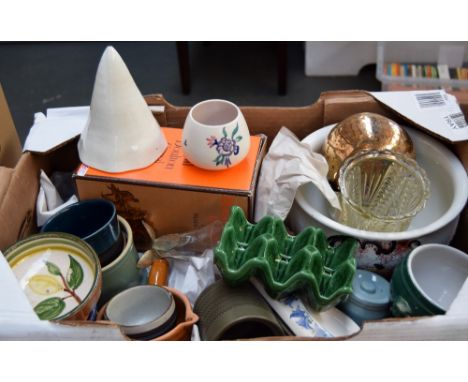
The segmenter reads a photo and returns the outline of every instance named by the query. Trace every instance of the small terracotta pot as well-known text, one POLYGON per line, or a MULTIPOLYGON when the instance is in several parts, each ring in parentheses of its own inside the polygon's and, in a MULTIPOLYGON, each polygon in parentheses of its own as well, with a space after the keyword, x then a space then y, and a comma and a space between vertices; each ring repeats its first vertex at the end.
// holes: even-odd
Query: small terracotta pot
MULTIPOLYGON (((181 292, 175 289, 167 287, 164 287, 172 293, 176 304, 177 313, 177 323, 175 327, 163 335, 152 340, 153 341, 187 341, 191 339, 193 325, 198 322, 199 318, 193 311, 191 304, 187 297, 181 292)), ((97 316, 97 320, 105 320, 105 312, 107 305, 106 303, 99 311, 97 316)), ((133 340, 128 337, 125 337, 129 340, 133 340)))

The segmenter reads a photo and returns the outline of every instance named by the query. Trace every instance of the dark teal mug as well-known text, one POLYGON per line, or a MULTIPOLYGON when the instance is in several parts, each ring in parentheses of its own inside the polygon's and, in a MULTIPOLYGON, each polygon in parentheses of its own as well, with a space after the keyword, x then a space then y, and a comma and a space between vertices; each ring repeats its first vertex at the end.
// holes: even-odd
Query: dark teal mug
POLYGON ((117 217, 115 205, 110 201, 103 199, 92 199, 90 200, 80 201, 66 207, 50 218, 42 227, 41 232, 63 232, 75 235, 87 242, 96 252, 100 260, 101 266, 105 266, 114 260, 122 251, 124 244, 124 240, 117 217))

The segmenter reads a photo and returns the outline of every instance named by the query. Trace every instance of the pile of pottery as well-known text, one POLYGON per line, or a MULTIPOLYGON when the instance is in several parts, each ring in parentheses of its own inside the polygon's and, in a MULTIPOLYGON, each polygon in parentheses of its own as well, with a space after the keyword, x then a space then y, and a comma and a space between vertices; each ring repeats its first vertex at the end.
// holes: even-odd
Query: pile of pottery
POLYGON ((96 309, 103 306, 99 319, 114 319, 122 328, 123 333, 133 339, 190 339, 192 326, 199 319, 193 312, 187 297, 179 291, 154 285, 141 285, 147 283, 147 274, 136 267, 139 257, 134 244, 132 230, 126 220, 117 215, 114 204, 104 199, 96 199, 77 202, 63 209, 47 221, 43 226, 40 233, 17 243, 5 252, 6 257, 39 318, 45 320, 92 320, 96 319, 96 309), (134 328, 133 322, 141 323, 134 328), (130 311, 132 318, 127 317, 130 311))
POLYGON ((468 276, 468 256, 448 246, 455 232, 459 215, 468 198, 468 182, 466 172, 457 158, 445 147, 429 136, 409 128, 405 128, 382 116, 370 113, 361 113, 349 117, 336 125, 325 127, 313 133, 304 139, 316 153, 323 153, 329 165, 328 180, 337 193, 340 201, 341 210, 332 209, 326 199, 312 183, 299 188, 287 222, 294 231, 299 232, 309 226, 321 227, 327 235, 330 243, 340 244, 347 236, 358 240, 356 255, 358 269, 353 284, 353 291, 348 300, 338 307, 360 324, 365 320, 383 318, 392 314, 396 316, 441 314, 446 312, 468 276))
POLYGON ((407 127, 403 128, 383 117, 367 113, 362 113, 350 117, 339 124, 319 129, 304 139, 316 153, 324 152, 329 164, 329 181, 339 191, 342 207, 341 212, 332 210, 327 201, 312 183, 298 189, 293 206, 288 218, 288 224, 296 233, 311 225, 322 228, 332 240, 340 240, 340 236, 350 236, 360 240, 356 257, 360 268, 390 276, 395 266, 418 245, 432 243, 449 244, 455 232, 459 215, 468 199, 468 182, 465 169, 456 156, 442 144, 428 135, 407 127), (410 157, 416 155, 417 164, 410 157))
MULTIPOLYGON (((193 324, 198 320, 186 295, 174 289, 155 285, 142 285, 148 283, 146 272, 137 267, 139 255, 135 247, 132 229, 126 220, 117 214, 115 204, 104 199, 80 201, 61 209, 42 226, 41 232, 15 244, 6 251, 5 256, 40 320, 94 320, 100 307, 99 319, 113 319, 128 337, 136 339, 190 339, 193 324), (131 317, 127 314, 131 307, 131 317)), ((147 166, 157 160, 167 147, 166 139, 138 89, 122 59, 112 47, 108 47, 103 54, 97 71, 88 121, 78 143, 78 151, 82 162, 108 172, 118 172, 132 170, 147 166)))
MULTIPOLYGON (((187 297, 181 291, 166 287, 169 269, 166 259, 156 259, 150 272, 138 268, 139 255, 134 244, 132 229, 126 220, 117 214, 115 204, 105 199, 81 200, 62 209, 42 226, 41 233, 19 242, 8 249, 5 255, 40 320, 91 319, 109 320, 119 325, 123 333, 133 339, 190 339, 193 325, 198 320, 187 297)), ((119 172, 135 170, 153 164, 167 148, 167 141, 157 121, 148 107, 121 57, 113 47, 107 47, 98 66, 91 103, 89 118, 78 142, 78 151, 82 163, 106 172, 119 172)), ((211 170, 227 169, 240 163, 249 153, 250 135, 244 117, 237 106, 226 100, 208 100, 195 105, 188 114, 183 131, 183 147, 185 155, 196 166, 211 170)))
MULTIPOLYGON (((241 208, 234 206, 216 245, 206 244, 204 250, 214 246, 214 260, 223 278, 206 287, 195 301, 194 308, 185 294, 167 286, 170 269, 167 261, 154 248, 142 256, 136 250, 131 226, 117 212, 113 203, 103 199, 83 200, 61 209, 42 226, 41 232, 15 244, 4 253, 37 315, 44 320, 106 320, 119 325, 124 336, 136 340, 188 340, 197 321, 201 339, 211 340, 292 335, 333 337, 355 334, 364 321, 396 316, 442 314, 447 311, 468 276, 468 255, 447 246, 455 231, 458 216, 468 197, 468 180, 463 166, 450 151, 430 137, 403 127, 379 115, 363 113, 351 117, 334 126, 323 127, 306 138, 316 152, 323 152, 329 164, 328 180, 339 194, 341 210, 333 210, 312 183, 298 190, 287 224, 298 234, 292 237, 280 217, 266 216, 255 224, 248 222, 241 208), (139 269, 138 263, 148 258, 152 270, 139 269)), ((112 48, 107 48, 98 67, 89 118, 78 144, 79 157, 86 165, 108 172, 132 171, 153 164, 167 148, 166 139, 118 53, 112 48)), ((249 129, 240 108, 227 100, 206 100, 192 107, 185 120, 182 140, 185 157, 196 166, 208 170, 227 171, 247 157, 250 145, 249 129)), ((155 240, 151 227, 145 227, 155 240)))

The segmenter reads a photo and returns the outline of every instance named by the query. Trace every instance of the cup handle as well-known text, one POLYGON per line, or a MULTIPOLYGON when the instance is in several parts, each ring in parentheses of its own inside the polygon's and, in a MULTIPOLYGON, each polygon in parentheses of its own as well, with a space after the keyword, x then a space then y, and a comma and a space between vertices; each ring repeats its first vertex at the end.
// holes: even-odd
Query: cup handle
POLYGON ((393 303, 392 308, 392 312, 394 316, 410 316, 412 315, 412 311, 411 307, 407 301, 402 297, 398 296, 393 303))
POLYGON ((153 261, 149 274, 148 280, 148 284, 162 286, 166 286, 168 281, 169 265, 168 261, 163 258, 158 258, 153 261))

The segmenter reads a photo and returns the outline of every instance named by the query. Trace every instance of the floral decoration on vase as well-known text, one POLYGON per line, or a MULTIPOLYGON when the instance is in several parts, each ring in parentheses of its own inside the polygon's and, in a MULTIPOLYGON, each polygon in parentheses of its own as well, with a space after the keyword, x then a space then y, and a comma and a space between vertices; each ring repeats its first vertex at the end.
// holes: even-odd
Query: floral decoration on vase
POLYGON ((231 155, 238 155, 239 151, 239 147, 238 142, 242 140, 242 136, 236 136, 239 129, 238 123, 232 132, 230 139, 225 127, 223 129, 223 137, 218 140, 215 136, 211 136, 206 139, 209 147, 211 148, 215 146, 218 154, 216 158, 213 161, 217 166, 224 165, 228 168, 231 164, 231 155))

